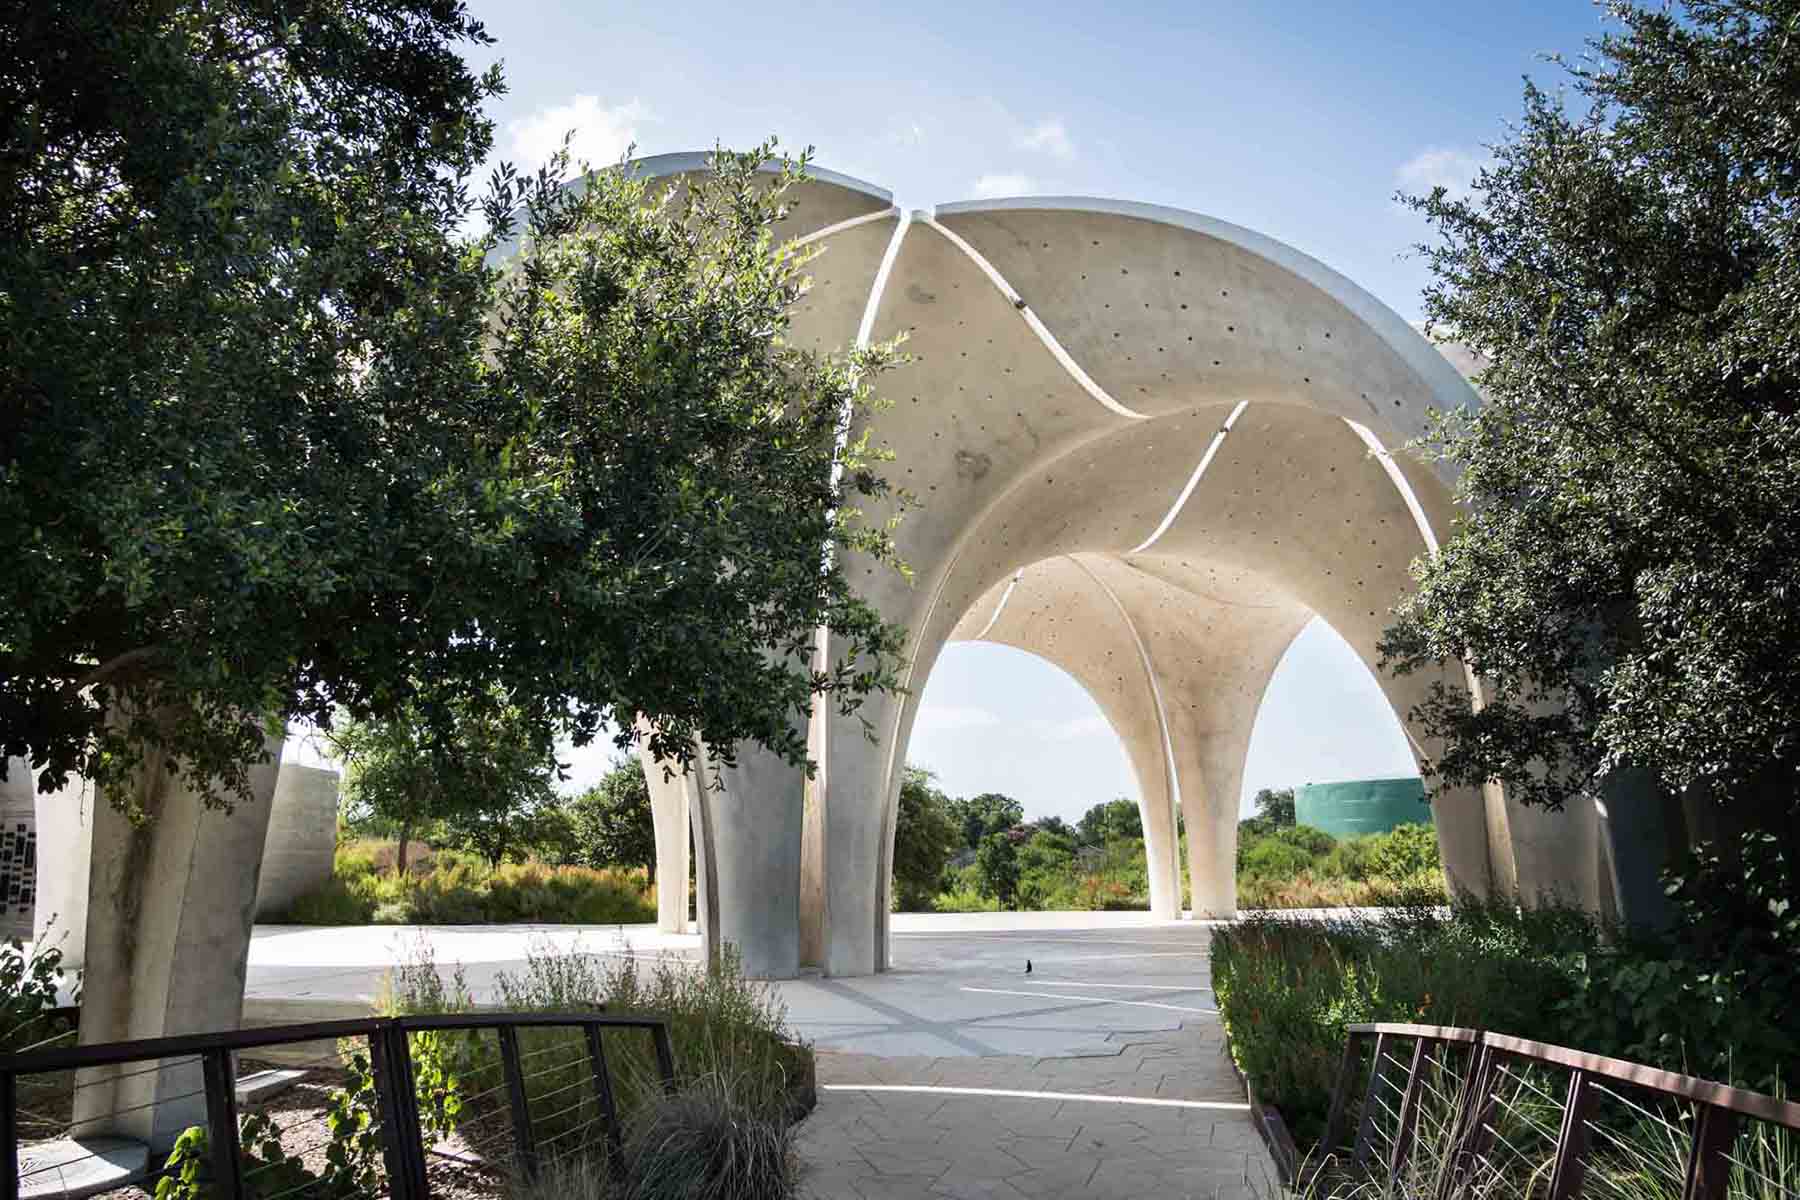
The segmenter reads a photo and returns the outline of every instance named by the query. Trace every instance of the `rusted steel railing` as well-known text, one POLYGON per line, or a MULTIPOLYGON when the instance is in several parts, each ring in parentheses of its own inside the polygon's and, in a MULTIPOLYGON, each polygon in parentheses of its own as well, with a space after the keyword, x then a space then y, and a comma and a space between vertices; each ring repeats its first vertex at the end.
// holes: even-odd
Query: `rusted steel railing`
POLYGON ((1447 1200, 1466 1193, 1486 1193, 1505 1175, 1538 1182, 1527 1191, 1555 1200, 1580 1197, 1590 1171, 1626 1163, 1637 1173, 1667 1172, 1686 1200, 1723 1200, 1735 1176, 1741 1190, 1770 1195, 1800 1195, 1800 1141, 1788 1133, 1754 1140, 1750 1125, 1800 1132, 1800 1103, 1706 1080, 1540 1042, 1466 1029, 1408 1024, 1351 1024, 1317 1162, 1359 1177, 1384 1176, 1389 1190, 1447 1200), (1354 1133, 1346 1160, 1337 1157, 1354 1118, 1354 1133), (1429 1151, 1431 1159, 1409 1174, 1409 1165, 1429 1151))

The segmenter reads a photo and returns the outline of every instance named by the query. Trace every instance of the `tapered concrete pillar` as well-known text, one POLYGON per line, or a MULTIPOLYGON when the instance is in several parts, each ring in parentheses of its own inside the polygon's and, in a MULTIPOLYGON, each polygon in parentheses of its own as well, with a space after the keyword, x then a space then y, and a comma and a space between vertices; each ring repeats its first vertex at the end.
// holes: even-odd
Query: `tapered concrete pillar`
MULTIPOLYGON (((130 795, 94 804, 80 1043, 89 1044, 238 1028, 259 872, 283 739, 273 738, 267 743, 268 762, 251 770, 251 798, 237 800, 232 812, 206 807, 201 798, 153 754, 137 773, 130 795), (121 809, 139 808, 144 818, 136 824, 121 809)), ((153 1155, 167 1149, 182 1130, 205 1119, 198 1063, 139 1073, 109 1068, 84 1071, 79 1075, 73 1120, 77 1136, 113 1134, 149 1142, 153 1155)))
POLYGON ((640 744, 638 754, 645 776, 650 799, 656 847, 656 880, 659 929, 664 932, 686 932, 688 925, 689 898, 688 891, 691 816, 701 782, 698 770, 683 771, 678 767, 667 768, 640 744))
POLYGON ((710 842, 707 853, 708 872, 716 882, 716 904, 707 921, 716 926, 717 943, 735 946, 748 976, 763 979, 793 978, 800 970, 800 885, 804 806, 804 771, 759 748, 745 744, 737 749, 737 766, 719 768, 722 787, 700 789, 696 804, 710 842))
POLYGON ((1190 905, 1195 918, 1228 918, 1236 914, 1235 858, 1243 764, 1262 697, 1277 663, 1312 615, 1280 589, 1253 572, 1214 565, 1197 566, 1181 558, 1149 554, 1121 561, 1102 559, 1092 564, 1143 630, 1144 646, 1162 681, 1163 705, 1186 830, 1190 905))
POLYGON ((82 969, 85 960, 94 830, 98 805, 92 782, 72 776, 63 788, 36 796, 38 827, 38 861, 34 929, 34 941, 44 945, 56 945, 62 952, 65 971, 82 969))
POLYGON ((817 773, 809 788, 811 806, 807 844, 809 854, 807 904, 803 924, 814 947, 810 959, 829 976, 860 976, 882 969, 886 959, 887 913, 891 893, 892 805, 897 802, 900 767, 894 763, 895 729, 900 720, 904 697, 882 696, 868 699, 857 717, 845 718, 821 703, 811 742, 817 773), (869 727, 879 732, 871 741, 869 727))

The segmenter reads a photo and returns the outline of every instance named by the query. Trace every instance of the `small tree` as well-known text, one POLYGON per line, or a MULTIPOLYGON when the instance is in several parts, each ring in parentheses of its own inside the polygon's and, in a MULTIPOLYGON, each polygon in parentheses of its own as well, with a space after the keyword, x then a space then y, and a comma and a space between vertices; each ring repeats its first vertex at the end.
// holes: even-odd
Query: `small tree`
POLYGON ((652 809, 647 780, 641 760, 634 756, 616 761, 599 782, 568 803, 579 856, 586 865, 596 867, 611 865, 642 866, 654 883, 657 851, 652 809))
POLYGON ((950 801, 935 785, 933 773, 923 768, 907 765, 902 783, 895 829, 893 880, 895 901, 902 911, 926 910, 941 885, 945 867, 963 841, 962 832, 950 812, 950 801))
POLYGON ((345 765, 344 800, 350 819, 372 815, 398 830, 397 871, 407 873, 410 840, 421 827, 441 821, 453 842, 468 845, 496 863, 508 850, 533 839, 531 824, 554 800, 552 784, 558 773, 552 728, 492 692, 460 698, 451 714, 427 715, 421 701, 410 701, 387 719, 343 722, 326 734, 327 743, 345 765))
POLYGON ((996 899, 1005 907, 1011 908, 1016 902, 1021 873, 1018 848, 1003 831, 990 834, 982 842, 977 853, 976 868, 982 894, 996 899))
POLYGON ((1269 829, 1296 825, 1296 793, 1292 787, 1278 789, 1260 788, 1252 800, 1258 817, 1269 829))

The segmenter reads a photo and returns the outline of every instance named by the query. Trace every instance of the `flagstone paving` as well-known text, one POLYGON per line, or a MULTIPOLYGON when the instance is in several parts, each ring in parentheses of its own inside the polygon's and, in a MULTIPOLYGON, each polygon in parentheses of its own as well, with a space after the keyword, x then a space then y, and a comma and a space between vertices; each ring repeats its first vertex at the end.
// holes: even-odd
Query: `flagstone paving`
POLYGON ((797 1150, 803 1165, 802 1196, 878 1200, 903 1197, 1010 1200, 1026 1197, 1138 1197, 1231 1199, 1277 1195, 1273 1166, 1249 1121, 1243 1093, 1223 1056, 1216 1024, 1196 1024, 1170 1032, 1108 1035, 1113 1053, 1051 1058, 1004 1057, 894 1058, 827 1052, 819 1054, 820 1106, 801 1127, 797 1150))

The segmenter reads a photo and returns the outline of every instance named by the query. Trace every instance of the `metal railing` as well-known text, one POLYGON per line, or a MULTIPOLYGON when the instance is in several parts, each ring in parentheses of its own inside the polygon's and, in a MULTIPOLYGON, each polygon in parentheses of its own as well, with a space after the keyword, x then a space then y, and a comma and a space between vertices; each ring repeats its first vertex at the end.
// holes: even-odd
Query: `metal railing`
POLYGON ((1469 1196, 1522 1195, 1568 1200, 1590 1193, 1626 1196, 1679 1194, 1685 1200, 1724 1200, 1729 1195, 1800 1197, 1800 1103, 1705 1080, 1545 1043, 1467 1029, 1407 1024, 1351 1024, 1319 1154, 1320 1169, 1328 1169, 1354 1122, 1355 1133, 1347 1162, 1337 1167, 1352 1180, 1374 1180, 1387 1195, 1429 1195, 1438 1200, 1469 1196))
MULTIPOLYGON (((376 1106, 371 1131, 379 1141, 384 1194, 396 1200, 426 1200, 432 1193, 421 1108, 413 1039, 421 1035, 475 1039, 489 1030, 495 1036, 499 1082, 465 1099, 488 1134, 484 1152, 457 1161, 507 1165, 534 1176, 548 1148, 535 1134, 548 1122, 569 1126, 555 1137, 597 1132, 597 1141, 588 1144, 615 1172, 622 1166, 618 1084, 603 1041, 606 1031, 643 1030, 650 1035, 657 1087, 666 1092, 674 1088, 675 1070, 668 1024, 662 1017, 578 1013, 480 1012, 328 1021, 32 1051, 0 1058, 0 1200, 20 1200, 22 1151, 35 1143, 21 1140, 20 1082, 55 1077, 55 1089, 115 1084, 132 1076, 200 1068, 201 1088, 113 1110, 85 1122, 106 1134, 105 1123, 130 1111, 203 1099, 210 1193, 237 1200, 248 1195, 237 1098, 239 1054, 329 1041, 335 1048, 303 1066, 338 1077, 343 1074, 345 1039, 358 1055, 364 1042, 376 1106), (553 1112, 534 1112, 531 1083, 542 1078, 559 1085, 534 1097, 540 1102, 561 1095, 565 1102, 553 1112), (581 1039, 521 1051, 521 1032, 542 1038, 557 1029, 581 1039), (152 1063, 139 1072, 103 1070, 152 1063)), ((157 1176, 161 1166, 150 1162, 146 1176, 157 1176)), ((321 1142, 300 1149, 315 1153, 327 1143, 321 1142)), ((82 1126, 79 1115, 69 1118, 70 1129, 82 1126)), ((78 1160, 58 1160, 59 1170, 78 1160)))

